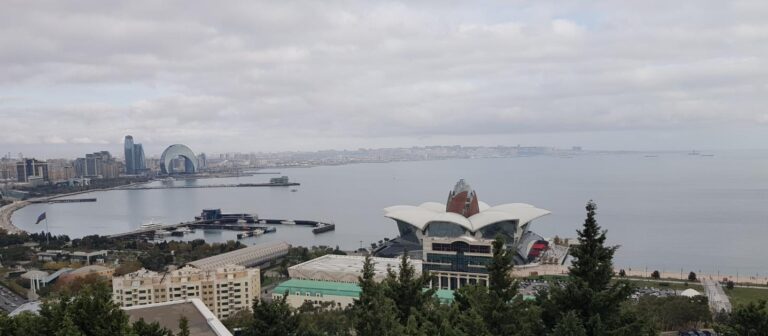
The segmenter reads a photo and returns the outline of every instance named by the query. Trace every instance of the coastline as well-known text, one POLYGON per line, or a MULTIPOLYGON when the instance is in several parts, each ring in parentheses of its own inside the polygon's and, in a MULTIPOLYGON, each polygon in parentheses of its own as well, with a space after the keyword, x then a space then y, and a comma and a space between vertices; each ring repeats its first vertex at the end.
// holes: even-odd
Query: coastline
POLYGON ((0 207, 0 229, 6 230, 9 233, 15 234, 27 232, 15 226, 12 222, 12 216, 14 212, 28 205, 33 201, 45 201, 92 192, 107 191, 123 187, 143 184, 152 182, 151 180, 146 182, 132 183, 126 185, 120 186, 79 191, 64 194, 42 197, 27 200, 17 201, 10 204, 0 207))

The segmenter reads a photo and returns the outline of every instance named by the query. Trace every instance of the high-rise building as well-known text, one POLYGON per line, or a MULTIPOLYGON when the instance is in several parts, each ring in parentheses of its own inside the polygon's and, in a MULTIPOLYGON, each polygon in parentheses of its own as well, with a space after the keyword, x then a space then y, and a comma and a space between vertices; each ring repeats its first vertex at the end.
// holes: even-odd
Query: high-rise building
POLYGON ((28 159, 24 158, 19 163, 18 161, 16 166, 17 174, 17 182, 30 182, 30 179, 41 179, 44 181, 49 181, 48 163, 44 161, 40 161, 35 159, 28 159))
POLYGON ((135 174, 134 165, 134 148, 133 138, 131 135, 127 135, 124 140, 125 168, 125 173, 129 175, 135 174))
POLYGON ((85 158, 80 158, 76 159, 74 164, 76 177, 90 177, 92 178, 97 177, 109 179, 110 178, 117 178, 119 175, 119 164, 107 150, 90 154, 86 154, 85 158))
POLYGON ((183 300, 191 298, 200 298, 211 311, 219 318, 226 318, 239 311, 251 309, 253 302, 259 298, 260 290, 260 273, 259 269, 230 264, 213 269, 206 270, 191 266, 186 266, 180 269, 166 273, 159 273, 143 269, 120 277, 113 278, 113 300, 123 307, 183 300))
POLYGON ((145 156, 142 144, 135 144, 134 147, 134 170, 136 174, 140 174, 146 170, 146 167, 145 156))
POLYGON ((74 177, 75 176, 75 172, 72 161, 64 159, 52 159, 47 161, 49 168, 49 177, 51 181, 57 182, 61 181, 65 181, 74 177))
POLYGON ((124 140, 125 162, 125 173, 129 175, 135 175, 143 173, 146 169, 145 156, 142 144, 134 144, 133 138, 131 135, 127 135, 124 140))

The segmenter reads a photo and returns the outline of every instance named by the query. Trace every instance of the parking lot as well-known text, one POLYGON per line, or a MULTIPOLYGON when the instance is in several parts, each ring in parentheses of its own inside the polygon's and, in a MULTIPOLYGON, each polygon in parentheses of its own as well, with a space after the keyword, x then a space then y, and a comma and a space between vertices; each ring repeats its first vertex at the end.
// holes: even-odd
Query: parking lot
POLYGON ((21 305, 28 301, 24 298, 19 296, 4 286, 0 285, 0 309, 1 309, 9 313, 11 312, 21 305))

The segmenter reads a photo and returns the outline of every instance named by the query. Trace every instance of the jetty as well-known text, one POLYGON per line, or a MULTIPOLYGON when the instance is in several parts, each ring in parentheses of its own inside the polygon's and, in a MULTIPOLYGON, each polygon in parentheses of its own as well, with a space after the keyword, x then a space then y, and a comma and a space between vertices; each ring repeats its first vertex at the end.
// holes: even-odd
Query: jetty
POLYGON ((220 209, 204 209, 200 215, 195 217, 193 221, 179 223, 177 224, 165 225, 131 231, 107 236, 110 238, 120 239, 133 238, 145 238, 152 239, 156 235, 157 231, 164 231, 168 233, 184 227, 191 229, 216 230, 230 230, 247 232, 259 229, 265 231, 265 233, 275 231, 264 229, 269 225, 289 225, 311 227, 314 234, 319 234, 335 230, 335 224, 331 223, 313 220, 268 219, 260 219, 257 214, 239 213, 222 213, 220 209))
POLYGON ((222 188, 265 187, 278 187, 299 186, 300 183, 291 182, 287 183, 253 183, 231 184, 220 184, 198 185, 194 185, 174 186, 170 185, 156 186, 132 186, 126 187, 114 188, 114 190, 142 190, 165 189, 185 189, 208 188, 222 188))
POLYGON ((31 200, 28 202, 32 204, 49 203, 70 203, 91 202, 96 202, 98 198, 79 198, 75 199, 43 199, 31 200))

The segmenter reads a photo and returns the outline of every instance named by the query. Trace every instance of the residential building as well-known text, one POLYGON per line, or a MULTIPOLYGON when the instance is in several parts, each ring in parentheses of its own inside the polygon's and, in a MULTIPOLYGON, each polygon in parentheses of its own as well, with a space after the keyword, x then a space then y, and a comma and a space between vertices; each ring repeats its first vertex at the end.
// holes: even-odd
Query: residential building
POLYGON ((103 178, 107 179, 112 178, 117 178, 119 175, 120 168, 119 164, 107 150, 90 154, 86 154, 85 158, 80 158, 76 159, 74 164, 75 170, 75 175, 78 177, 103 178))
POLYGON ((153 272, 144 269, 119 277, 113 278, 113 298, 115 302, 124 307, 128 307, 194 298, 198 298, 219 318, 226 318, 238 311, 251 309, 254 300, 259 298, 260 289, 260 270, 232 264, 212 269, 201 269, 191 266, 186 266, 180 269, 164 273, 153 272))

